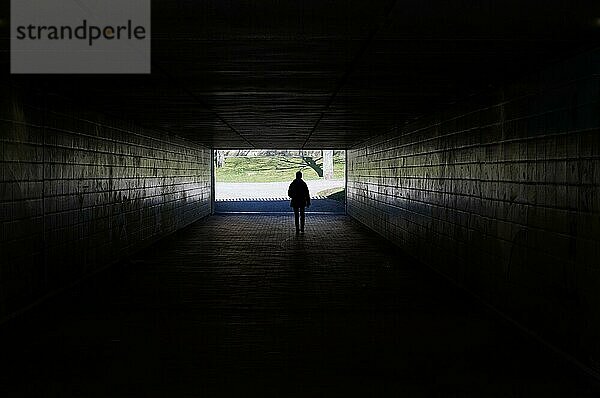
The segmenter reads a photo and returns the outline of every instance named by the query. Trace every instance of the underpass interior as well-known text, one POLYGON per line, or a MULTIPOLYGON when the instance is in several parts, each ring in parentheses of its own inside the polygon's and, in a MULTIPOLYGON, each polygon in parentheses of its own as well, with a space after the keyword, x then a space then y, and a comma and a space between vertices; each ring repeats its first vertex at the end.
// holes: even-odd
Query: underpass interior
POLYGON ((496 2, 296 1, 152 1, 152 73, 148 75, 9 75, 9 25, 1 22, 3 80, 0 84, 0 347, 2 351, 1 396, 424 396, 590 397, 599 395, 600 364, 600 6, 595 2, 496 2), (345 149, 346 202, 343 214, 308 214, 305 234, 294 235, 293 220, 288 214, 215 214, 215 149, 286 149, 306 150, 345 149))

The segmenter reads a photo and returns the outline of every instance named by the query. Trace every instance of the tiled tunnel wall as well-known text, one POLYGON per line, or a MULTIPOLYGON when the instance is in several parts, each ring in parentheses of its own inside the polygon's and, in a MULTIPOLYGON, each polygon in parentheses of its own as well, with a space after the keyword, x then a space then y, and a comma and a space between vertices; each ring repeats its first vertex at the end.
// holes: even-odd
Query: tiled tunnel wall
POLYGON ((598 367, 600 357, 600 204, 600 52, 596 51, 564 61, 512 84, 378 137, 348 151, 348 214, 397 244, 422 262, 440 270, 540 336, 592 366, 598 367))
POLYGON ((31 94, 7 85, 0 91, 0 320, 55 291, 67 286, 98 269, 210 213, 211 201, 211 151, 203 147, 91 112, 81 112, 64 100, 42 93, 31 94))

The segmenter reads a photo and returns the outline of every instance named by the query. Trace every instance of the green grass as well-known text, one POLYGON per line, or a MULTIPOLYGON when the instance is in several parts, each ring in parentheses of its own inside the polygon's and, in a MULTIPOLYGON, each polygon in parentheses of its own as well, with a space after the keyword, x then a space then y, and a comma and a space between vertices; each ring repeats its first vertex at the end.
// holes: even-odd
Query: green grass
MULTIPOLYGON (((223 167, 215 169, 215 177, 217 182, 273 182, 290 181, 294 179, 296 171, 302 171, 304 180, 316 180, 321 179, 316 172, 299 158, 279 156, 267 156, 263 157, 233 157, 227 158, 223 167)), ((345 164, 344 160, 342 156, 334 156, 334 179, 343 179, 345 174, 344 168, 345 164)), ((322 165, 322 161, 316 162, 322 165)))

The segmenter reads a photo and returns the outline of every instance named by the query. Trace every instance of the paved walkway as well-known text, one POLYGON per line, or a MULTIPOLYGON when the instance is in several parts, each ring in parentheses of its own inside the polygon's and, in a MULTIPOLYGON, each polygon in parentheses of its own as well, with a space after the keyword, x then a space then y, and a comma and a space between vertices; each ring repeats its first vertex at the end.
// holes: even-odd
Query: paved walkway
MULTIPOLYGON (((215 200, 238 199, 277 199, 288 200, 287 191, 290 183, 293 178, 286 182, 252 183, 228 183, 218 182, 215 186, 215 200)), ((307 180, 306 182, 312 197, 316 197, 317 193, 324 190, 339 187, 345 187, 345 182, 342 180, 307 180)))
POLYGON ((403 254, 346 216, 314 215, 308 218, 306 235, 295 236, 290 216, 227 215, 213 216, 173 235, 125 264, 117 265, 0 330, 3 369, 0 373, 0 397, 12 397, 338 397, 598 397, 590 381, 535 342, 527 338, 430 271, 415 264, 403 254))

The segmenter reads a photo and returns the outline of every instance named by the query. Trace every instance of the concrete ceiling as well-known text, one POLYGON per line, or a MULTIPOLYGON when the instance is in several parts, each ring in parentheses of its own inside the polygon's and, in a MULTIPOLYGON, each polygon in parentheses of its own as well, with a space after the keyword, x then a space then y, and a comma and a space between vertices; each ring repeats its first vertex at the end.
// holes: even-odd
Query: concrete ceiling
POLYGON ((43 86, 142 125, 174 134, 217 148, 345 148, 470 95, 536 69, 545 64, 598 45, 600 37, 600 1, 487 1, 293 0, 250 0, 170 1, 152 1, 152 75, 12 76, 15 80, 43 86))

